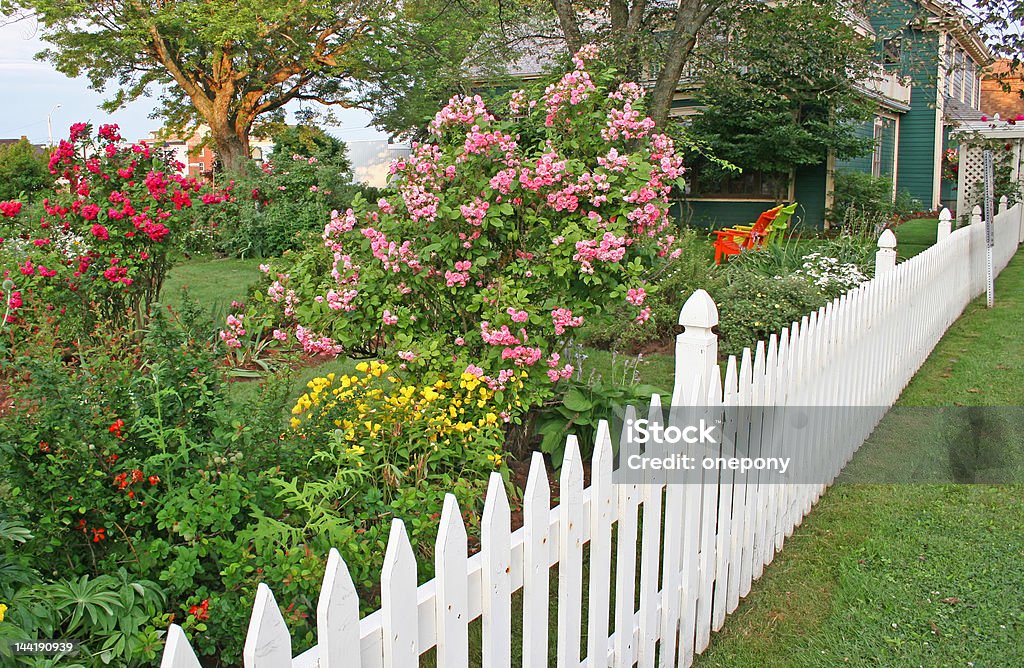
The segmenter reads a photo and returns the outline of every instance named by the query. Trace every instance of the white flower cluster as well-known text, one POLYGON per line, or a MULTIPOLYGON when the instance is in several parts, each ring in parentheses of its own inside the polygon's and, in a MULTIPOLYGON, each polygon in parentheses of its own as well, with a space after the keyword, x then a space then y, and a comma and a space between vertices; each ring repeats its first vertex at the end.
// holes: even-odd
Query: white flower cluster
POLYGON ((67 232, 57 232, 51 238, 55 250, 67 259, 76 259, 80 256, 88 254, 89 248, 85 240, 82 236, 67 232))
MULTIPOLYGON (((72 233, 56 232, 50 238, 51 248, 68 260, 73 260, 88 253, 89 249, 83 237, 72 233)), ((11 258, 19 261, 27 259, 39 250, 32 240, 15 237, 4 239, 2 249, 11 258)))
POLYGON ((858 266, 852 263, 842 263, 836 258, 827 256, 814 252, 802 257, 803 263, 800 269, 795 271, 794 275, 805 277, 816 286, 825 290, 832 291, 838 288, 843 291, 851 289, 869 279, 858 266))

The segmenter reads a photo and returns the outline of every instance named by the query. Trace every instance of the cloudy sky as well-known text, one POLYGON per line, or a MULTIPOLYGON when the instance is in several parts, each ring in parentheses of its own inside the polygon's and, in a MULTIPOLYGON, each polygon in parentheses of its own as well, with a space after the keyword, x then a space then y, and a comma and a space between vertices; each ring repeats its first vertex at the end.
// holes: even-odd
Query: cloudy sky
MULTIPOLYGON (((146 137, 150 132, 159 128, 160 122, 148 117, 155 107, 154 101, 143 98, 112 114, 102 111, 99 106, 106 96, 89 89, 87 79, 71 79, 58 72, 48 63, 34 60, 33 55, 47 46, 39 37, 34 21, 30 19, 13 24, 0 26, 0 89, 4 97, 0 105, 0 138, 17 138, 25 135, 34 143, 48 143, 47 115, 51 115, 54 141, 65 135, 71 124, 80 121, 99 123, 116 122, 120 127, 124 136, 132 140, 146 137)), ((384 134, 368 126, 370 116, 358 110, 341 110, 335 113, 343 125, 326 129, 332 134, 345 141, 387 138, 384 134)))

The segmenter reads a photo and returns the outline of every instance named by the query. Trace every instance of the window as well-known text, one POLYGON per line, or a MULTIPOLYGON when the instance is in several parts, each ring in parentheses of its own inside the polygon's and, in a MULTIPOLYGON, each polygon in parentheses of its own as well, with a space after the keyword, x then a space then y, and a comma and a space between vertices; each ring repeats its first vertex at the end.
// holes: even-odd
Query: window
POLYGON ((883 40, 883 65, 889 66, 902 64, 902 37, 894 37, 883 40))
POLYGON ((713 199, 744 199, 774 201, 780 194, 784 196, 788 189, 789 181, 787 175, 766 173, 758 170, 746 170, 740 174, 722 174, 721 170, 709 169, 702 169, 702 165, 697 164, 690 167, 688 173, 686 193, 689 197, 713 199))

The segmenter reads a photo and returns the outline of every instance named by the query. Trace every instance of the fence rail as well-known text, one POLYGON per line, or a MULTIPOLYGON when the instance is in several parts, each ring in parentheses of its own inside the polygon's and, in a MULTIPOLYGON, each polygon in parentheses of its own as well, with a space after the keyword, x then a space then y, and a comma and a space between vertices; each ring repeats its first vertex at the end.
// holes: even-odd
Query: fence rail
MULTIPOLYGON (((317 610, 317 645, 294 659, 288 629, 268 584, 259 584, 242 656, 247 668, 407 668, 419 665, 419 656, 434 647, 439 667, 510 666, 515 645, 526 668, 548 667, 550 655, 559 668, 582 666, 689 666, 736 607, 812 506, 881 419, 949 326, 973 297, 985 291, 985 229, 978 223, 951 231, 944 211, 936 245, 898 266, 891 231, 881 237, 875 277, 737 357, 729 357, 723 377, 717 363, 717 308, 708 294, 699 289, 681 310, 672 406, 700 406, 712 417, 731 407, 737 417, 725 423, 736 448, 767 456, 785 446, 820 475, 821 484, 738 483, 730 472, 696 471, 692 484, 613 484, 612 434, 604 421, 597 430, 589 488, 583 485, 583 463, 575 437, 569 436, 560 478, 560 504, 552 509, 543 457, 534 454, 523 501, 524 525, 512 533, 508 498, 500 474, 491 474, 481 525, 481 551, 468 557, 466 531, 455 497, 446 495, 435 548, 435 579, 417 587, 417 563, 403 522, 393 521, 381 576, 381 608, 360 620, 357 594, 346 565, 336 550, 331 550, 317 610), (765 406, 875 406, 870 418, 819 417, 808 427, 795 432, 765 406), (482 617, 482 645, 471 657, 469 624, 482 617), (513 593, 522 590, 521 624, 512 624, 513 593), (551 568, 557 566, 555 614, 551 619, 551 568)), ((1008 208, 1004 199, 995 220, 994 272, 1002 271, 1024 239, 1024 204, 1008 208)), ((169 627, 162 668, 197 668, 199 664, 180 626, 169 627)), ((651 422, 663 422, 665 407, 656 395, 647 410, 651 422)))

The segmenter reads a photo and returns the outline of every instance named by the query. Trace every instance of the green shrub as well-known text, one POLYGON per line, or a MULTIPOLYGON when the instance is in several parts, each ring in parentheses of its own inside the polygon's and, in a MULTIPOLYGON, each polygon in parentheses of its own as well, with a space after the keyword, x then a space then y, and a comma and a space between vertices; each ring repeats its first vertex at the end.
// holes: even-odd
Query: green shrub
POLYGON ((875 177, 867 173, 850 170, 840 170, 836 172, 833 208, 828 213, 828 218, 841 227, 847 233, 877 237, 883 229, 897 218, 909 215, 923 206, 921 202, 912 198, 906 191, 897 191, 894 201, 892 180, 884 177, 875 177))
POLYGON ((269 160, 251 174, 239 178, 237 189, 239 200, 230 217, 224 217, 218 229, 218 250, 236 257, 276 257, 289 250, 298 250, 310 244, 322 232, 324 220, 328 219, 332 210, 348 208, 359 188, 352 183, 351 167, 344 144, 316 128, 299 126, 286 129, 276 137, 275 148, 269 160))
POLYGON ((802 276, 792 275, 775 277, 752 271, 732 271, 712 292, 719 307, 719 352, 723 355, 739 355, 746 346, 751 348, 760 340, 767 340, 771 334, 776 333, 826 303, 827 299, 812 283, 802 276))
POLYGON ((26 139, 22 139, 12 144, 0 146, 0 200, 8 200, 23 197, 34 202, 41 201, 47 190, 52 190, 54 186, 54 176, 50 174, 48 167, 49 152, 39 151, 26 139))

